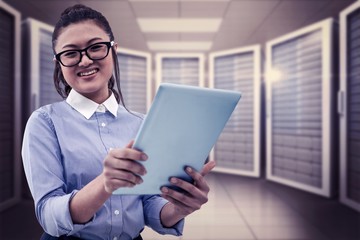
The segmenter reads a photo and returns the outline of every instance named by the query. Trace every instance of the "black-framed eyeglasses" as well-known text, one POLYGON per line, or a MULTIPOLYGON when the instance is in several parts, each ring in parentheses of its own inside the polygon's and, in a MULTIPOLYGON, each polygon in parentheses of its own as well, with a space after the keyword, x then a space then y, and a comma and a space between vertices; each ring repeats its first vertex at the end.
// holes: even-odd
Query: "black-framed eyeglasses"
POLYGON ((54 58, 58 61, 64 66, 67 67, 71 67, 76 65, 81 62, 83 56, 82 52, 85 52, 86 55, 89 59, 94 60, 101 60, 107 57, 110 49, 114 44, 114 40, 110 42, 101 42, 95 43, 81 50, 66 50, 54 55, 54 58))

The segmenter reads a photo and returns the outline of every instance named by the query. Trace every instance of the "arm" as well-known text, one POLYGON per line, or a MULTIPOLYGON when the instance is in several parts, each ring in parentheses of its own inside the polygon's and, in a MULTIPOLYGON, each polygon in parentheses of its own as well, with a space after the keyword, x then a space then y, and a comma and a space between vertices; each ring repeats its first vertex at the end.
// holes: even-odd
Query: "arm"
POLYGON ((146 160, 147 156, 142 153, 131 148, 133 142, 131 142, 123 149, 112 149, 106 157, 104 161, 104 168, 102 174, 97 177, 78 192, 72 199, 70 203, 70 213, 74 223, 85 223, 91 220, 91 219, 97 211, 111 195, 114 190, 123 187, 130 187, 142 183, 142 179, 137 175, 144 175, 146 172, 145 168, 140 164, 132 160, 146 160))
POLYGON ((73 223, 78 224, 89 222, 94 215, 111 195, 111 193, 106 192, 104 185, 104 178, 103 174, 100 175, 77 192, 71 200, 69 205, 70 213, 73 223))
POLYGON ((170 227, 174 225, 179 221, 188 215, 195 211, 200 209, 202 205, 208 201, 208 194, 210 189, 204 177, 206 175, 215 167, 215 162, 210 160, 204 167, 200 173, 195 171, 189 167, 186 168, 186 172, 194 179, 194 184, 192 184, 177 178, 171 178, 170 181, 173 185, 179 187, 185 191, 184 193, 178 192, 163 186, 162 190, 161 188, 163 198, 167 199, 170 202, 164 206, 160 214, 162 224, 166 227, 170 227))
POLYGON ((39 222, 45 231, 54 236, 58 236, 68 234, 74 234, 86 226, 83 224, 73 224, 76 223, 84 223, 89 222, 96 212, 109 197, 112 190, 121 187, 130 186, 137 183, 141 179, 132 173, 141 174, 141 165, 131 160, 141 158, 142 154, 134 150, 128 148, 120 149, 114 149, 109 152, 104 161, 103 172, 96 178, 81 189, 75 189, 69 191, 66 180, 64 177, 65 166, 62 161, 62 151, 53 121, 45 107, 34 112, 29 119, 24 134, 22 150, 23 164, 30 190, 34 199, 36 215, 39 222), (123 174, 131 177, 122 178, 123 174))

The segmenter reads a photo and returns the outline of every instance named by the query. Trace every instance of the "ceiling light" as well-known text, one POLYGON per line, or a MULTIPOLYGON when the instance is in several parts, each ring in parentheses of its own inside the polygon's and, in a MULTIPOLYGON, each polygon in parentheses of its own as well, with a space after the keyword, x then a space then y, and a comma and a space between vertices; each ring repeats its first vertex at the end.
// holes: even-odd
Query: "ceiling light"
POLYGON ((227 2, 231 0, 127 0, 130 2, 180 2, 178 1, 183 2, 227 2))
POLYGON ((199 41, 189 42, 169 42, 155 41, 153 42, 149 42, 147 43, 150 50, 158 51, 161 50, 165 51, 174 50, 180 51, 181 50, 187 50, 192 51, 196 50, 201 51, 205 51, 210 50, 211 46, 212 46, 212 42, 203 42, 199 41))
POLYGON ((137 20, 139 25, 142 32, 217 32, 221 23, 222 19, 214 18, 183 18, 179 19, 173 18, 139 18, 137 20))

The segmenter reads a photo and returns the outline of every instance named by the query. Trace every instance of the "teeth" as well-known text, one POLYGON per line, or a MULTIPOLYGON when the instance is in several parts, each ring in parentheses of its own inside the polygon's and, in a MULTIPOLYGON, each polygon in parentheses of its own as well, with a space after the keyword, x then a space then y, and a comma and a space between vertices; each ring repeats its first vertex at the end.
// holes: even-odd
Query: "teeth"
POLYGON ((92 70, 88 72, 82 72, 81 71, 80 76, 87 76, 95 73, 98 71, 95 69, 93 70, 92 70))

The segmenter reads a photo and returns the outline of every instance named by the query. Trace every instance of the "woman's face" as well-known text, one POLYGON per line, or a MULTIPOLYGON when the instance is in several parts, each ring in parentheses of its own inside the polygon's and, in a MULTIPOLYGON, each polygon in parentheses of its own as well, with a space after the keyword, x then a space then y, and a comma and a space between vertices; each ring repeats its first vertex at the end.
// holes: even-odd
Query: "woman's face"
MULTIPOLYGON (((65 67, 61 65, 61 69, 66 82, 75 90, 86 97, 98 103, 102 103, 109 97, 108 82, 112 75, 113 71, 113 57, 110 51, 107 57, 101 60, 92 60, 88 58, 84 52, 80 63, 72 67, 65 67)), ((79 50, 87 47, 92 44, 100 42, 109 42, 110 40, 108 35, 92 20, 88 20, 78 23, 72 24, 62 29, 58 37, 55 48, 56 54, 66 50, 79 50)))

